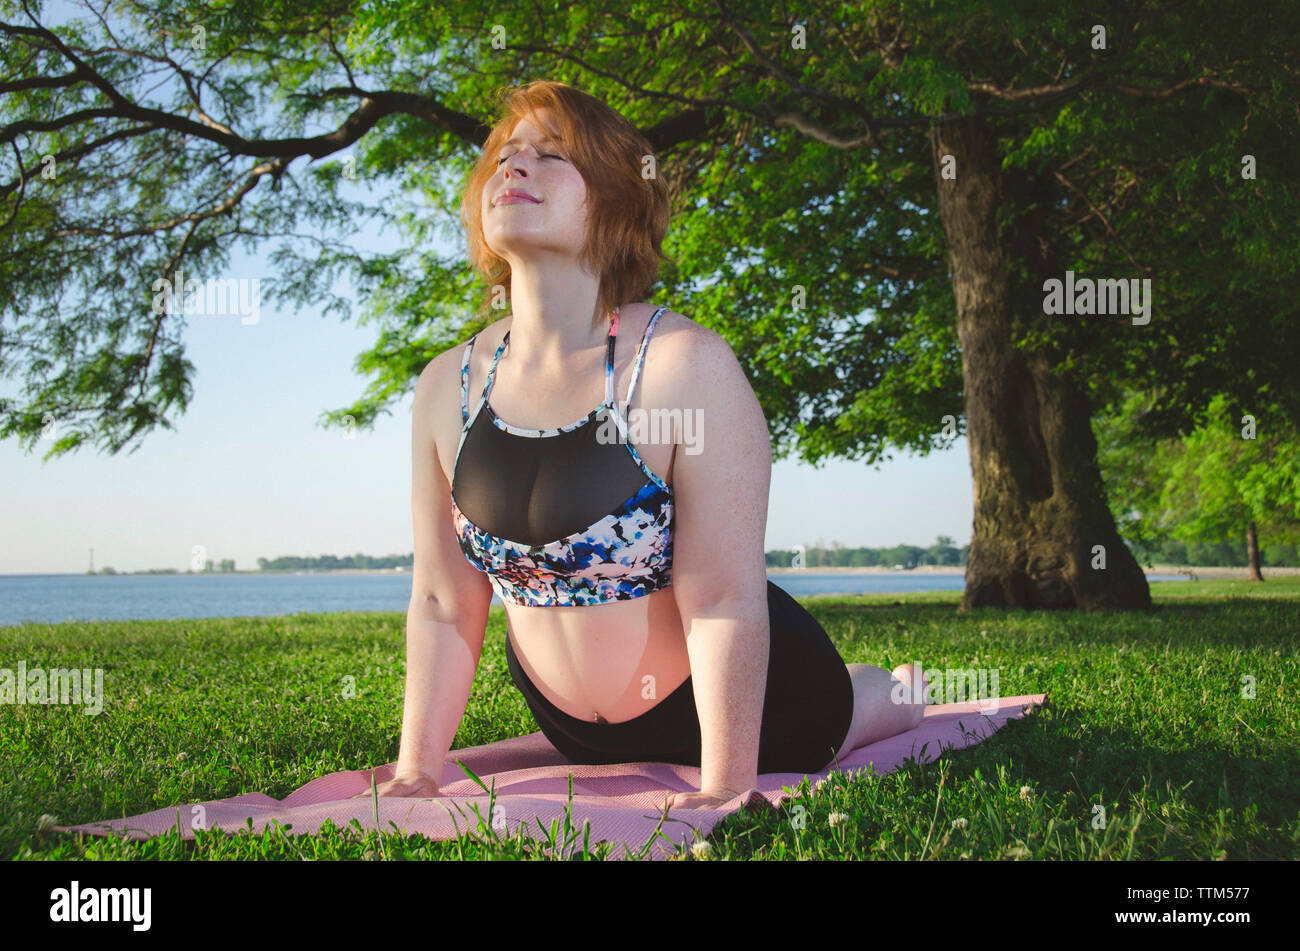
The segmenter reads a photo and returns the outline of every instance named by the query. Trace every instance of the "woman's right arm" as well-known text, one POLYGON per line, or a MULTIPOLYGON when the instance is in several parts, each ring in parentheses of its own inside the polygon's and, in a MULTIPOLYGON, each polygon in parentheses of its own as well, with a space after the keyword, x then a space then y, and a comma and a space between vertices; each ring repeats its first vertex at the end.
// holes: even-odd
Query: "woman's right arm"
POLYGON ((393 780, 378 787, 379 795, 435 796, 441 781, 441 769, 465 710, 481 654, 492 591, 488 578, 467 561, 457 541, 451 510, 450 487, 439 460, 435 432, 442 427, 444 445, 455 445, 460 432, 446 424, 460 421, 460 347, 437 356, 422 372, 415 390, 412 426, 412 502, 414 550, 411 597, 406 620, 406 674, 401 743, 393 780))

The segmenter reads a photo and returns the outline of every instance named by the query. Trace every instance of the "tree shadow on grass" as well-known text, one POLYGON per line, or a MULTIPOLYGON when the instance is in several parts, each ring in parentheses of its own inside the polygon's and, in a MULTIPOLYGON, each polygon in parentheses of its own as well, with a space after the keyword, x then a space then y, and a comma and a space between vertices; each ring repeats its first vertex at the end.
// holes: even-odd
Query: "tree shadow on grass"
POLYGON ((1076 820, 1084 829, 1092 819, 1089 803, 1140 809, 1171 825, 1183 824, 1204 828, 1207 838, 1219 811, 1230 809, 1239 819, 1251 805, 1256 808, 1255 822, 1274 828, 1259 831, 1252 857, 1295 857, 1295 844, 1287 835, 1300 817, 1300 756, 1293 745, 1262 755, 1244 754, 1217 742, 1186 749, 1173 749, 1152 745, 1139 729, 1097 727, 1078 708, 1049 705, 1030 716, 1006 722, 993 736, 970 748, 944 751, 954 764, 953 780, 971 777, 977 767, 986 779, 1001 763, 1039 795, 1057 799, 1073 795, 1081 802, 1076 820), (1169 807, 1169 819, 1160 819, 1161 807, 1169 807))

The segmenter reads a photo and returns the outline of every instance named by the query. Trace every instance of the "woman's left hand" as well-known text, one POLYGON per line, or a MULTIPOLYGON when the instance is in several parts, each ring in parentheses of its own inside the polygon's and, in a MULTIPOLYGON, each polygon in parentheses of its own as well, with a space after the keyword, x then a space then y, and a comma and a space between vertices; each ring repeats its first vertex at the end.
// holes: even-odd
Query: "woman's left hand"
POLYGON ((723 787, 715 787, 691 793, 675 793, 668 796, 665 804, 666 808, 688 809, 695 808, 717 808, 743 793, 723 787))

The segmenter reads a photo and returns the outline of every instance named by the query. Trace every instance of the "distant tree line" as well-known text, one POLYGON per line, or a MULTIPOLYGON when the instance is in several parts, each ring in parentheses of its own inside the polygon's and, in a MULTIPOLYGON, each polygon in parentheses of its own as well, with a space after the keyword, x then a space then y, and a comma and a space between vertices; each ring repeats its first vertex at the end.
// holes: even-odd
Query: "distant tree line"
POLYGON ((378 557, 357 553, 353 555, 340 557, 332 555, 308 556, 282 556, 272 559, 258 557, 257 563, 260 570, 268 571, 303 570, 341 570, 345 569, 380 570, 413 566, 413 554, 382 556, 378 557))
MULTIPOLYGON (((198 573, 234 573, 237 565, 233 559, 224 559, 215 563, 210 559, 205 562, 205 567, 199 572, 195 572, 191 569, 186 570, 185 574, 198 573)), ((182 573, 174 568, 151 568, 137 570, 123 573, 135 575, 148 575, 177 574, 182 573)), ((117 570, 110 566, 106 566, 95 572, 89 570, 86 574, 113 575, 120 574, 117 570)))
MULTIPOLYGON (((803 550, 803 564, 806 568, 829 567, 889 567, 900 566, 909 569, 925 565, 965 567, 970 546, 956 547, 952 538, 940 535, 934 544, 926 548, 904 544, 889 547, 875 548, 864 547, 852 548, 845 547, 836 542, 828 549, 820 544, 803 550)), ((765 556, 767 566, 773 568, 793 566, 797 550, 769 550, 765 556)))
MULTIPOLYGON (((807 568, 842 567, 901 567, 909 569, 925 566, 965 568, 970 545, 956 546, 952 538, 940 535, 933 545, 926 547, 904 544, 887 547, 846 547, 835 541, 828 547, 820 542, 803 550, 803 565, 807 568)), ((1236 540, 1213 543, 1185 542, 1170 539, 1155 543, 1126 542, 1133 555, 1143 564, 1209 567, 1220 566, 1240 567, 1248 565, 1246 547, 1236 540)), ((281 556, 274 559, 257 558, 259 570, 270 571, 388 570, 413 567, 413 554, 376 557, 358 553, 350 556, 281 556)), ((1300 546, 1286 543, 1261 546, 1261 562, 1267 566, 1300 566, 1300 546)), ((768 568, 792 568, 797 551, 792 548, 766 551, 765 562, 768 568)))

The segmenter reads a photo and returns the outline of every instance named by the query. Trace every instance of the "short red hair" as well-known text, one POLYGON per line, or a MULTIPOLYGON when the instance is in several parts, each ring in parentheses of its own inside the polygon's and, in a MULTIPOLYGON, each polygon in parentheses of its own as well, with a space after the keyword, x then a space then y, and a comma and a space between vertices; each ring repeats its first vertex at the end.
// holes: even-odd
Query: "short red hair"
POLYGON ((510 138, 519 120, 527 116, 541 131, 555 134, 586 183, 589 230, 582 258, 588 269, 600 276, 597 304, 600 315, 645 296, 658 277, 661 259, 672 261, 661 250, 671 211, 668 191, 655 162, 652 178, 641 174, 647 157, 653 157, 652 147, 634 126, 608 105, 570 85, 538 79, 523 86, 507 87, 499 96, 501 111, 468 180, 461 202, 461 219, 466 229, 469 262, 488 284, 480 309, 483 315, 491 308, 493 285, 504 285, 506 298, 510 299, 510 265, 488 247, 482 230, 481 197, 485 185, 497 170, 496 159, 504 142, 510 138), (554 125, 543 124, 536 112, 543 107, 550 110, 554 125))

